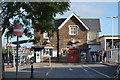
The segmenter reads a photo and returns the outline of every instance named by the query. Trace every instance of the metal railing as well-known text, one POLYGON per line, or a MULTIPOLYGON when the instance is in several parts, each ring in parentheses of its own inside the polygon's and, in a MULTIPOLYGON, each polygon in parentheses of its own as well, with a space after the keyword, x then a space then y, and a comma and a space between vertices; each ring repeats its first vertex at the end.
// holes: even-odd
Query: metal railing
POLYGON ((120 48, 116 48, 114 49, 106 50, 106 62, 111 63, 120 63, 120 48))

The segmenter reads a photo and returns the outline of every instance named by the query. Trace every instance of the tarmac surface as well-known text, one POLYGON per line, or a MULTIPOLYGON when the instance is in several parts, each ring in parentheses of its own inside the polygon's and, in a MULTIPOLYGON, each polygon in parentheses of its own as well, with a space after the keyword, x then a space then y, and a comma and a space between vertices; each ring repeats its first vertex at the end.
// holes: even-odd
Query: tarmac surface
MULTIPOLYGON (((48 78, 113 78, 114 71, 116 70, 117 64, 105 63, 96 63, 92 62, 94 63, 35 63, 33 64, 34 70, 34 72, 32 77, 37 78, 45 78, 43 79, 48 78)), ((31 78, 31 65, 29 64, 27 65, 23 65, 19 66, 19 70, 18 73, 17 78, 31 78)), ((5 66, 5 69, 4 78, 16 78, 16 68, 9 66, 5 66)))

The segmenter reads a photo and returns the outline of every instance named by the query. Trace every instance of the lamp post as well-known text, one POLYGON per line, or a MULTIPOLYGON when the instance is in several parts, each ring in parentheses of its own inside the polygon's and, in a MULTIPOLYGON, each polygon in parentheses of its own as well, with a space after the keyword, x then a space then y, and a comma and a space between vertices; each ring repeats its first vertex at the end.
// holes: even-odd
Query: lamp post
POLYGON ((105 17, 107 18, 111 18, 112 26, 112 44, 111 48, 113 51, 114 43, 113 35, 114 33, 114 26, 113 19, 115 19, 119 17, 117 16, 113 16, 109 17, 105 17))

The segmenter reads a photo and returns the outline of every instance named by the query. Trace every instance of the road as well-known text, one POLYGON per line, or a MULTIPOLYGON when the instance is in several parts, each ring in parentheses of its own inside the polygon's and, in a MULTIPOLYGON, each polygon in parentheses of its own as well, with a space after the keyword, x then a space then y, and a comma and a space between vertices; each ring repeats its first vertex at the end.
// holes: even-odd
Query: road
MULTIPOLYGON (((99 64, 78 64, 66 63, 68 64, 64 63, 65 64, 59 63, 60 64, 53 63, 55 64, 51 64, 51 66, 38 67, 34 67, 34 78, 89 78, 87 79, 92 78, 113 78, 116 67, 110 66, 99 64)), ((21 78, 29 78, 30 76, 30 70, 32 69, 28 68, 23 68, 25 69, 21 69, 21 71, 19 71, 18 77, 21 78)), ((6 73, 5 73, 7 78, 12 77, 12 78, 16 77, 12 75, 16 75, 15 74, 14 70, 13 72, 11 71, 6 71, 6 73), (13 74, 10 74, 11 73, 13 74)))

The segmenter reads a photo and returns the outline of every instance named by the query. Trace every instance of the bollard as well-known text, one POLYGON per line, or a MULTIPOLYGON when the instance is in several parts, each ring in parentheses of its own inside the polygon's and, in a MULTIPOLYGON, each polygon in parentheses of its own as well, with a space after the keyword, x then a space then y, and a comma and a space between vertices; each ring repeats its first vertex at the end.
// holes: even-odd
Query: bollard
POLYGON ((31 77, 29 78, 33 78, 33 61, 31 61, 31 77))

